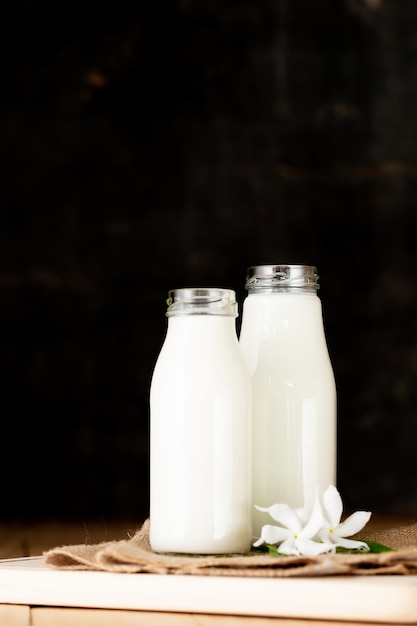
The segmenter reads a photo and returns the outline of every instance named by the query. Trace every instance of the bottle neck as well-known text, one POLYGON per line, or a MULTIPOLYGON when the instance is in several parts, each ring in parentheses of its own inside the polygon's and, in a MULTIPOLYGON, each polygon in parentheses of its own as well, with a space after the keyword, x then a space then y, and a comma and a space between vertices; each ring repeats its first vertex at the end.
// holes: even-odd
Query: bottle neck
POLYGON ((236 335, 236 318, 229 316, 207 314, 192 315, 178 315, 168 317, 167 326, 169 332, 192 334, 206 333, 215 334, 221 333, 226 334, 232 333, 236 335))
POLYGON ((165 344, 178 352, 184 353, 190 350, 194 352, 208 353, 214 351, 221 351, 232 347, 236 347, 238 340, 236 324, 235 318, 225 316, 203 315, 187 315, 183 316, 174 316, 168 318, 167 329, 165 340, 165 344))
POLYGON ((323 327, 321 300, 315 292, 289 292, 279 290, 268 292, 253 292, 249 293, 243 304, 242 323, 242 332, 247 328, 263 327, 266 333, 270 330, 274 332, 286 332, 291 329, 302 328, 311 332, 315 332, 323 327))

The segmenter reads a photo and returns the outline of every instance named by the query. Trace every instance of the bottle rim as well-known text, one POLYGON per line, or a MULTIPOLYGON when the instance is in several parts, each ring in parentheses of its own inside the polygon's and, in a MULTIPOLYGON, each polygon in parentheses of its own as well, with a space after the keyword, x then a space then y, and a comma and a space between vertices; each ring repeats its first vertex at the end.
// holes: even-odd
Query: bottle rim
POLYGON ((319 277, 316 267, 311 265, 293 264, 266 264, 248 267, 245 288, 249 291, 308 291, 315 292, 320 288, 319 283, 319 277))
POLYGON ((236 299, 236 294, 234 290, 214 287, 188 287, 169 290, 166 302, 167 306, 166 317, 185 315, 213 315, 234 317, 238 317, 238 307, 236 299))

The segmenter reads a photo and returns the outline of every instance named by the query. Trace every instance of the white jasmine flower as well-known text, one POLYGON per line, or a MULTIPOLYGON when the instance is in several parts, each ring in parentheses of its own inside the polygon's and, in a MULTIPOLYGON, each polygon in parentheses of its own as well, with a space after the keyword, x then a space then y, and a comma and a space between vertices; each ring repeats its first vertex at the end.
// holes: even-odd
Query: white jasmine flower
POLYGON ((323 495, 323 504, 327 517, 324 517, 322 528, 319 532, 319 537, 323 542, 333 544, 333 551, 339 546, 351 550, 369 551, 369 546, 362 541, 350 540, 345 538, 358 532, 364 527, 371 517, 371 512, 363 511, 358 511, 349 516, 345 521, 340 522, 342 514, 343 508, 341 496, 335 486, 331 485, 326 490, 323 495))
POLYGON ((281 526, 269 525, 262 526, 261 537, 253 544, 256 548, 264 543, 272 545, 279 545, 279 553, 287 555, 302 555, 313 556, 333 550, 334 546, 331 542, 314 541, 323 525, 323 516, 320 504, 317 501, 309 518, 304 522, 305 511, 292 509, 288 504, 275 504, 270 507, 265 507, 255 506, 260 511, 267 512, 281 526))

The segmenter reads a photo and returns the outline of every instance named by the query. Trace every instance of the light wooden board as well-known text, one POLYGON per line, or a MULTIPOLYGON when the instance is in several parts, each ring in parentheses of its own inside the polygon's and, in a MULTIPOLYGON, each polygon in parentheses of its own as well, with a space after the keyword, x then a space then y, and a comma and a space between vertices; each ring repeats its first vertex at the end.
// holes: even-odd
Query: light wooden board
POLYGON ((43 565, 41 557, 0 560, 0 603, 9 604, 134 610, 302 618, 407 624, 417 622, 417 576, 343 576, 308 578, 256 578, 112 573, 104 572, 54 570, 43 565))

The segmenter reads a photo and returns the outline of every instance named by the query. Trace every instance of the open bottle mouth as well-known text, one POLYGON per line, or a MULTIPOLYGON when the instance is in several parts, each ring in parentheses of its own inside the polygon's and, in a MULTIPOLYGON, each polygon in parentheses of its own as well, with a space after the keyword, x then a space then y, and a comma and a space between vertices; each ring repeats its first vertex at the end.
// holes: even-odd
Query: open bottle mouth
POLYGON ((315 292, 319 289, 319 278, 316 266, 302 265, 283 265, 259 265, 249 267, 247 271, 246 282, 245 286, 248 291, 293 291, 297 290, 315 292))
POLYGON ((181 288, 168 291, 167 308, 166 316, 193 315, 214 315, 234 317, 238 317, 238 311, 236 299, 236 295, 234 290, 219 288, 181 288))

